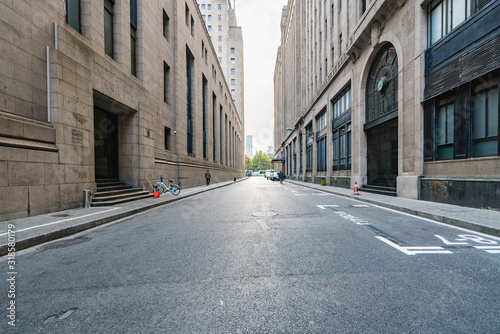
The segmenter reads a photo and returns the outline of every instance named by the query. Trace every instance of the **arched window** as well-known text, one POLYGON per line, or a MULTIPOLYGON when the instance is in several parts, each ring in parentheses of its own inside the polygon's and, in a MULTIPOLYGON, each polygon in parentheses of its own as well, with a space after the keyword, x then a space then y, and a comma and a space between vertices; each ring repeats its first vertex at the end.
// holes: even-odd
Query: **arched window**
POLYGON ((391 44, 387 44, 379 52, 373 63, 368 79, 366 91, 366 124, 386 115, 398 109, 398 96, 397 92, 398 86, 398 63, 396 51, 391 44))

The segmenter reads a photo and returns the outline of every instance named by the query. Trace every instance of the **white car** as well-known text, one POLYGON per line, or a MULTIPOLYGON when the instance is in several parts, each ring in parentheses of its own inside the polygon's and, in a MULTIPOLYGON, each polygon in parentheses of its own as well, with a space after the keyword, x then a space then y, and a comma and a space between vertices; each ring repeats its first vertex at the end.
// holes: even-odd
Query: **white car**
POLYGON ((259 172, 253 172, 252 176, 259 176, 259 172))
POLYGON ((269 171, 268 170, 265 174, 265 178, 269 180, 270 178, 271 180, 272 173, 269 171))

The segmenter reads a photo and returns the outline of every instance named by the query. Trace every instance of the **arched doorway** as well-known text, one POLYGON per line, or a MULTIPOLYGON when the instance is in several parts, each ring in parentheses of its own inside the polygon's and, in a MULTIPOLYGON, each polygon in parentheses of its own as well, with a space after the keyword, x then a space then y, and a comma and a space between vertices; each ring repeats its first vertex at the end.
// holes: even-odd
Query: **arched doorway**
POLYGON ((367 79, 366 96, 366 119, 364 127, 367 138, 367 182, 369 186, 375 186, 393 188, 395 192, 398 170, 398 61, 396 51, 392 44, 387 42, 377 54, 373 62, 367 79))

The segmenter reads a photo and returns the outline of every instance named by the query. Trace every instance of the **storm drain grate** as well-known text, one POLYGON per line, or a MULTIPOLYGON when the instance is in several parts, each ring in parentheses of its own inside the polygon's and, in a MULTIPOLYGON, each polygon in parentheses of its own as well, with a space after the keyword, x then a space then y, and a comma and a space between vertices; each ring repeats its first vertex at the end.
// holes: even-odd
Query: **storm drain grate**
POLYGON ((267 217, 276 216, 277 214, 276 212, 268 211, 264 211, 262 212, 256 212, 251 215, 254 217, 267 217))
POLYGON ((89 237, 75 237, 77 238, 63 240, 44 245, 37 248, 38 250, 42 250, 55 249, 68 247, 90 241, 92 239, 89 237))

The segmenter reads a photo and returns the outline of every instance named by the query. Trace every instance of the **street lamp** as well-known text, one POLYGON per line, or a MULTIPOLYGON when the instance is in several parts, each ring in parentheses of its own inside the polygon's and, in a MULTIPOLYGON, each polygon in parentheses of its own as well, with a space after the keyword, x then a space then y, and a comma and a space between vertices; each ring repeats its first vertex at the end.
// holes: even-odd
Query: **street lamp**
MULTIPOLYGON (((305 163, 304 170, 304 182, 306 182, 307 176, 307 139, 305 135, 305 133, 298 129, 297 129, 300 134, 302 135, 304 142, 304 165, 305 163)), ((285 129, 288 131, 292 131, 292 132, 296 129, 289 127, 285 129)))

